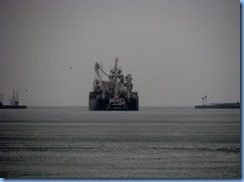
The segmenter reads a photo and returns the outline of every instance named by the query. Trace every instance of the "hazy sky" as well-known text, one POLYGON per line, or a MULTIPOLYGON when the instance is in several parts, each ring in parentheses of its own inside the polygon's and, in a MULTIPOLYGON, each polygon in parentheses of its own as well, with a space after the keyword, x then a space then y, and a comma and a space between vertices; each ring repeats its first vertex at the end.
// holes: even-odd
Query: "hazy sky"
POLYGON ((33 105, 73 105, 84 106, 88 105, 88 96, 93 87, 92 83, 95 77, 94 66, 95 62, 103 63, 104 70, 108 72, 116 55, 120 59, 119 63, 125 75, 131 73, 133 78, 134 91, 138 91, 141 106, 151 105, 174 106, 192 106, 196 104, 201 104, 201 97, 207 95, 209 102, 240 102, 240 1, 236 0, 0 0, 0 92, 4 94, 4 103, 8 104, 14 87, 19 90, 20 104, 33 105))

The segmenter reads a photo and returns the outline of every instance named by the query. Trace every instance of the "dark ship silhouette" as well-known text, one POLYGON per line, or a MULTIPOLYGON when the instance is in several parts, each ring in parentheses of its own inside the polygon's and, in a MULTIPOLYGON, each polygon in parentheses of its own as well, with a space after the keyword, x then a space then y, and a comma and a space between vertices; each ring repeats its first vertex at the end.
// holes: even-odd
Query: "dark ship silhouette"
POLYGON ((3 102, 3 94, 1 94, 0 101, 0 109, 27 109, 27 106, 23 105, 19 105, 18 91, 17 89, 15 93, 15 90, 13 90, 13 94, 11 99, 10 97, 10 105, 4 105, 3 102))
POLYGON ((96 76, 94 80, 93 89, 94 90, 89 93, 89 110, 93 111, 100 110, 104 111, 109 110, 132 110, 136 111, 139 110, 139 100, 138 93, 136 92, 132 92, 133 87, 132 80, 133 80, 131 74, 128 74, 128 75, 124 77, 120 68, 118 68, 118 58, 115 58, 115 63, 114 68, 110 70, 110 74, 109 75, 104 72, 99 63, 95 63, 95 68, 96 76), (108 78, 108 81, 104 81, 101 76, 100 71, 108 78))

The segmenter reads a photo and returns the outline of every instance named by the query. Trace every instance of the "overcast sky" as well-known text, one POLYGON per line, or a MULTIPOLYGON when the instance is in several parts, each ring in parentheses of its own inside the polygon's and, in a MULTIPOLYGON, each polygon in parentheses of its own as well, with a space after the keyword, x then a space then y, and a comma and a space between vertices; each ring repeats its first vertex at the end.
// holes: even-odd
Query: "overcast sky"
POLYGON ((104 69, 107 73, 114 63, 113 59, 117 56, 124 75, 132 74, 134 86, 134 91, 138 91, 141 106, 159 105, 164 106, 193 106, 201 103, 201 97, 207 95, 209 102, 240 102, 240 2, 236 0, 0 0, 0 92, 4 94, 4 103, 8 105, 13 88, 18 89, 21 104, 40 106, 71 106, 87 106, 89 93, 94 88, 92 84, 95 76, 94 67, 95 62, 103 63, 104 69))

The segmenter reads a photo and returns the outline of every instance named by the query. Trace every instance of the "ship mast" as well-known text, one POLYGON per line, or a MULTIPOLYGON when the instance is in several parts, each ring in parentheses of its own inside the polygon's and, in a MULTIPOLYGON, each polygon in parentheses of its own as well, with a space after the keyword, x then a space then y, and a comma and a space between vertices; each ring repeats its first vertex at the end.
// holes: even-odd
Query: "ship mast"
POLYGON ((16 94, 17 94, 16 98, 17 96, 17 100, 16 100, 18 103, 18 89, 16 94))
POLYGON ((1 94, 0 101, 0 105, 3 105, 3 93, 0 93, 1 94))
POLYGON ((114 96, 114 98, 116 98, 118 97, 118 70, 117 65, 118 59, 116 56, 115 61, 114 71, 114 75, 115 81, 114 79, 115 83, 114 96))
POLYGON ((96 62, 95 65, 95 71, 99 80, 100 85, 102 88, 102 97, 104 100, 105 96, 105 90, 102 78, 101 77, 99 71, 100 67, 99 63, 96 62))

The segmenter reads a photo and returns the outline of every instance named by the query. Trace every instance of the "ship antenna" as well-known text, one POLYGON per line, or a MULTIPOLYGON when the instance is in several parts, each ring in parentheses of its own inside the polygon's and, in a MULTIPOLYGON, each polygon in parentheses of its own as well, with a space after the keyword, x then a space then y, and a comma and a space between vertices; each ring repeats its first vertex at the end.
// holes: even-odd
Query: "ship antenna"
POLYGON ((13 97, 12 98, 14 104, 15 101, 15 90, 13 88, 13 97))
POLYGON ((114 73, 115 81, 114 79, 115 83, 114 94, 114 98, 117 98, 118 96, 118 72, 117 65, 118 59, 116 56, 115 60, 114 73))
MULTIPOLYGON (((103 71, 103 63, 101 63, 101 66, 100 66, 103 71)), ((103 80, 103 73, 102 71, 101 79, 103 80)))
POLYGON ((18 89, 17 91, 17 102, 18 100, 18 89))
POLYGON ((3 102, 3 95, 4 94, 0 93, 1 94, 0 103, 1 105, 3 102))
POLYGON ((116 63, 120 60, 116 57, 115 58, 115 64, 114 69, 117 70, 117 67, 118 63, 116 63))

